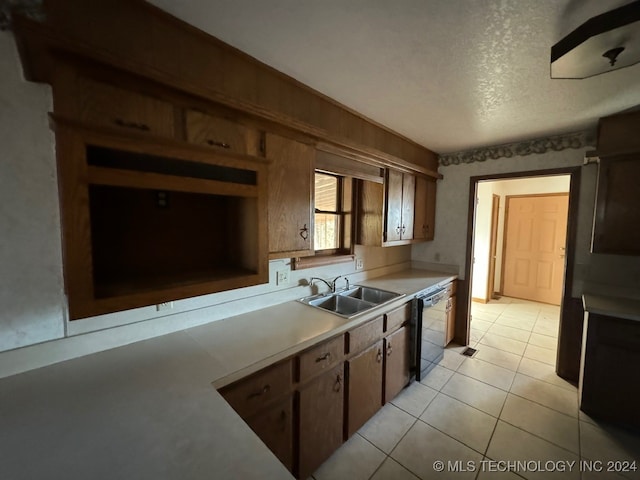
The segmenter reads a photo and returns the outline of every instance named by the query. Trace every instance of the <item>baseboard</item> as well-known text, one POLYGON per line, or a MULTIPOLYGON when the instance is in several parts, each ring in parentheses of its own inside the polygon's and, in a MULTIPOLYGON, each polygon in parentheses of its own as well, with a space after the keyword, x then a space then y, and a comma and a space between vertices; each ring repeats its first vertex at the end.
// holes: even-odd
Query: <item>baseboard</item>
POLYGON ((484 304, 488 303, 488 300, 481 298, 472 297, 472 302, 480 303, 484 304))

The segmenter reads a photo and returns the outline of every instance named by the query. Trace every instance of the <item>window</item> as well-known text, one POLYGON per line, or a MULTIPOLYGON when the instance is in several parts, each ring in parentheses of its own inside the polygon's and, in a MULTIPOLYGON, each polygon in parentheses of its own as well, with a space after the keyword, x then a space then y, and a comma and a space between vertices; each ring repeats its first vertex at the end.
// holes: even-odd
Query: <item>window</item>
POLYGON ((353 182, 351 178, 334 174, 316 171, 315 176, 315 203, 314 248, 317 255, 347 254, 351 253, 352 198, 353 182))

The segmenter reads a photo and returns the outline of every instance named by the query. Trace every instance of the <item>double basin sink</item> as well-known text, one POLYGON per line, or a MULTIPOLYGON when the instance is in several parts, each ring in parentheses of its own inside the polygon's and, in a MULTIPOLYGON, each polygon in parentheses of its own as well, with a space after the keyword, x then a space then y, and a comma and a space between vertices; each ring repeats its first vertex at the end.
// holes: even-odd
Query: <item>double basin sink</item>
POLYGON ((335 292, 314 295, 300 299, 299 301, 309 306, 321 309, 340 316, 344 318, 351 318, 364 313, 372 309, 388 303, 405 295, 370 287, 356 285, 350 288, 335 292))

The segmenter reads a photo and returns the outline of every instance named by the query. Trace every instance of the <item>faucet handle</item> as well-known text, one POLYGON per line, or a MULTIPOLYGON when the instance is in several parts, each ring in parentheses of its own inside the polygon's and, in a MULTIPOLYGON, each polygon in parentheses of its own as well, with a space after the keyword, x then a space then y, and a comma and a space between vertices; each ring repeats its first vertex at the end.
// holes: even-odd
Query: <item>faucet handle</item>
POLYGON ((337 277, 333 280, 334 292, 335 290, 336 283, 340 278, 344 278, 346 285, 345 289, 349 289, 349 281, 347 277, 342 275, 337 277))

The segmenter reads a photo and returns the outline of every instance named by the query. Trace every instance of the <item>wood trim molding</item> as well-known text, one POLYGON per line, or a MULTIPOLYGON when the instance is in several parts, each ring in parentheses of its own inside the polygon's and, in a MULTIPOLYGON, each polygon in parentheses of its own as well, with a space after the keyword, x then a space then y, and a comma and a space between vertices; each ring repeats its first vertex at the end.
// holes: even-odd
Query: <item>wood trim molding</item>
POLYGON ((577 149, 595 146, 595 133, 591 131, 578 132, 529 140, 518 142, 439 155, 439 164, 443 166, 456 165, 478 162, 482 162, 490 159, 494 160, 502 158, 510 158, 516 156, 525 156, 533 154, 542 154, 552 151, 561 151, 567 149, 577 149))
POLYGON ((331 265, 336 264, 353 262, 355 258, 355 255, 350 254, 346 255, 319 255, 307 257, 294 258, 292 266, 294 270, 298 270, 315 267, 331 265))

